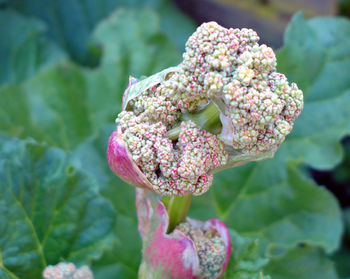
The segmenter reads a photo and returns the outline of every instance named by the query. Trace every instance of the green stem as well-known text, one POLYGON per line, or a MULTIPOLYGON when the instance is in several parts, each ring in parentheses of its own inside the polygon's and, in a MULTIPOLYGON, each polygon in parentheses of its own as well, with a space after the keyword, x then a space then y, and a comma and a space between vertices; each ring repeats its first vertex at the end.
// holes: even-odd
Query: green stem
MULTIPOLYGON (((183 120, 191 120, 194 122, 203 129, 214 134, 219 134, 221 131, 222 126, 221 125, 220 116, 220 112, 216 106, 211 101, 204 109, 196 113, 190 114, 184 114, 183 116, 183 120)), ((176 140, 178 137, 180 133, 181 127, 179 126, 174 128, 167 132, 167 137, 172 140, 176 140)))
POLYGON ((169 223, 168 232, 166 233, 171 233, 176 227, 179 223, 183 222, 187 216, 191 204, 192 198, 192 194, 188 194, 190 195, 184 196, 163 197, 162 200, 166 207, 169 217, 169 223))

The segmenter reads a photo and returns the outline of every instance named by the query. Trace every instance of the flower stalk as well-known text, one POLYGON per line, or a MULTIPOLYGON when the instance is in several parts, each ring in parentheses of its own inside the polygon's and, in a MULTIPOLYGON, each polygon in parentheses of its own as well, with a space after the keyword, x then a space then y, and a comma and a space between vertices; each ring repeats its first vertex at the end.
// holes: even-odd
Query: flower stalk
POLYGON ((167 233, 171 233, 178 225, 186 219, 192 200, 192 194, 188 194, 190 195, 182 196, 175 196, 169 197, 165 196, 162 198, 162 202, 163 202, 167 210, 167 212, 169 216, 169 224, 167 233))

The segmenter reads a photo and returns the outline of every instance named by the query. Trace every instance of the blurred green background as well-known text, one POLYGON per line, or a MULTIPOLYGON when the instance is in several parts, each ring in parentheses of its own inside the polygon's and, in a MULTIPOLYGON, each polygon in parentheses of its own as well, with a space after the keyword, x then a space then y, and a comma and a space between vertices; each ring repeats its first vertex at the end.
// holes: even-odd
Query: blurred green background
POLYGON ((189 215, 198 219, 219 218, 229 226, 234 249, 225 278, 246 279, 263 278, 261 273, 274 279, 350 279, 350 122, 350 0, 277 0, 17 0, 0 0, 0 275, 1 279, 37 279, 46 265, 64 260, 91 265, 97 279, 136 278, 141 256, 141 242, 138 236, 134 202, 134 189, 117 178, 109 169, 105 156, 108 138, 115 127, 114 120, 120 111, 121 97, 130 75, 137 77, 149 75, 180 62, 186 40, 201 22, 214 20, 226 27, 252 28, 258 32, 262 42, 272 46, 277 51, 278 69, 305 92, 305 108, 291 134, 272 160, 250 164, 218 174, 210 191, 194 201, 189 215))

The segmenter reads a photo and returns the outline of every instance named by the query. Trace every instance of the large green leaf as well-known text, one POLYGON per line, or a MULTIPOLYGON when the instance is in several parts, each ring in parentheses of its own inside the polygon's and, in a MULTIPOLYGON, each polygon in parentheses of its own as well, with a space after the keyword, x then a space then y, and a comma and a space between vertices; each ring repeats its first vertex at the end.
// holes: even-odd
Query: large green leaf
MULTIPOLYGON (((160 32, 157 17, 152 11, 131 11, 121 10, 113 15, 109 20, 102 22, 95 32, 94 41, 99 43, 103 49, 102 65, 98 68, 93 70, 81 68, 66 61, 51 67, 23 84, 16 86, 9 86, 0 90, 0 130, 15 136, 22 137, 32 136, 38 140, 43 140, 51 144, 72 151, 106 123, 113 123, 121 107, 121 98, 128 81, 128 75, 132 74, 136 76, 143 74, 150 75, 179 61, 179 54, 165 37, 160 32), (147 26, 143 22, 148 22, 147 26)), ((109 133, 113 131, 113 126, 109 126, 109 133)), ((104 141, 106 149, 108 136, 104 141)))
POLYGON ((78 163, 88 171, 93 174, 99 182, 102 194, 112 202, 118 213, 118 217, 117 222, 114 228, 119 240, 115 245, 111 246, 101 259, 93 262, 93 267, 96 279, 133 278, 137 278, 137 271, 140 263, 142 246, 140 237, 138 232, 135 203, 135 188, 121 181, 109 168, 106 161, 106 148, 109 135, 114 128, 114 125, 106 125, 95 139, 84 143, 74 152, 74 156, 79 159, 78 163))
POLYGON ((92 132, 90 117, 86 100, 87 96, 85 85, 85 80, 80 69, 71 64, 65 62, 43 71, 38 75, 19 86, 10 86, 0 90, 0 130, 17 137, 26 137, 30 136, 40 141, 45 141, 51 145, 58 146, 68 150, 72 150, 80 143, 90 136, 92 132))
POLYGON ((11 10, 5 11, 0 11, 0 34, 1 38, 0 49, 0 86, 4 84, 17 83, 35 74, 40 70, 56 62, 65 58, 65 54, 53 43, 42 35, 46 29, 45 24, 37 19, 24 17, 17 13, 11 10))
POLYGON ((44 144, 39 144, 31 140, 23 141, 0 135, 0 272, 1 278, 9 278, 38 279, 46 264, 55 264, 62 260, 72 261, 79 264, 88 263, 92 259, 98 259, 106 248, 112 244, 114 237, 112 231, 115 221, 115 212, 111 203, 100 195, 96 181, 86 173, 73 165, 70 157, 61 150, 48 147, 44 144))
POLYGON ((88 41, 90 33, 99 22, 108 16, 117 8, 125 7, 126 8, 138 8, 136 9, 150 8, 160 13, 162 31, 166 32, 172 39, 175 44, 182 50, 186 39, 194 30, 194 25, 189 19, 178 11, 170 0, 154 0, 150 1, 144 0, 101 0, 97 1, 87 0, 74 0, 62 2, 58 0, 45 1, 39 0, 12 0, 7 2, 7 5, 23 13, 36 16, 46 22, 49 28, 48 35, 53 39, 73 57, 79 61, 87 63, 93 63, 98 57, 94 51, 88 48, 88 41))
MULTIPOLYGON (((119 242, 108 250, 100 260, 93 262, 93 268, 95 272, 95 279, 113 279, 118 278, 129 279, 137 278, 137 273, 141 258, 141 253, 142 249, 141 240, 137 228, 137 223, 136 218, 129 217, 120 213, 118 220, 116 230, 118 233, 118 238, 119 242)), ((136 210, 133 206, 129 206, 129 211, 136 210)))
POLYGON ((128 82, 129 75, 139 78, 143 75, 151 75, 167 67, 178 64, 181 57, 167 37, 162 34, 160 30, 158 16, 153 12, 149 10, 143 10, 139 11, 120 9, 114 13, 110 18, 101 22, 97 27, 92 36, 92 42, 101 46, 103 55, 101 61, 101 65, 98 69, 86 70, 86 75, 88 94, 88 101, 93 121, 99 126, 103 123, 112 123, 121 109, 121 101, 124 90, 128 82))
POLYGON ((285 255, 271 259, 267 267, 265 268, 265 272, 271 275, 273 279, 315 279, 313 278, 322 279, 338 279, 338 277, 333 264, 325 255, 323 252, 318 249, 310 247, 297 247, 285 255))
POLYGON ((271 278, 267 276, 263 276, 262 272, 262 268, 267 264, 268 260, 260 257, 258 249, 258 240, 247 237, 240 236, 236 231, 230 230, 231 242, 232 248, 232 252, 230 260, 225 274, 222 279, 267 279, 271 278))
POLYGON ((294 17, 286 32, 285 39, 285 45, 278 53, 278 69, 287 75, 289 79, 297 83, 304 92, 305 98, 305 108, 295 124, 292 134, 287 139, 282 148, 286 156, 301 159, 314 168, 327 169, 334 167, 342 159, 342 149, 339 142, 343 136, 350 133, 350 76, 348 72, 350 65, 350 20, 343 18, 318 18, 306 20, 301 13, 297 13, 294 17))
POLYGON ((266 255, 272 255, 282 253, 300 243, 307 243, 323 247, 326 251, 331 252, 338 248, 342 231, 341 213, 336 199, 324 188, 316 186, 312 180, 304 178, 300 172, 294 164, 289 164, 288 169, 281 169, 279 160, 270 160, 260 163, 251 164, 226 171, 217 175, 209 195, 205 195, 194 200, 193 216, 201 218, 207 218, 215 214, 229 226, 244 236, 254 236, 260 239, 266 255), (211 205, 210 210, 206 209, 211 205))

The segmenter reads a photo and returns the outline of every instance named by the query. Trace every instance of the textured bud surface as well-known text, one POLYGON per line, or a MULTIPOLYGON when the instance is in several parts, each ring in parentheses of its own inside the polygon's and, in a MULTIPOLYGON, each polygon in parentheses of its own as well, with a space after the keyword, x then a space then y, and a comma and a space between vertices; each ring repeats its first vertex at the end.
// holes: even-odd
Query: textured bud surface
MULTIPOLYGON (((119 125, 122 140, 132 160, 143 175, 138 179, 128 179, 121 177, 135 185, 140 185, 163 195, 172 196, 181 196, 190 194, 199 195, 207 191, 212 183, 214 173, 225 168, 237 166, 252 161, 271 158, 292 129, 295 120, 303 109, 303 95, 295 83, 289 84, 287 78, 276 70, 276 55, 270 47, 258 44, 259 38, 255 31, 248 29, 227 29, 214 22, 201 24, 187 41, 182 63, 143 80, 139 81, 131 77, 123 98, 123 110, 116 120, 119 125), (214 106, 218 114, 203 114, 210 106, 214 106), (142 180, 142 184, 134 180, 142 180)), ((120 176, 118 169, 122 165, 113 166, 113 162, 119 162, 114 157, 118 153, 113 150, 114 146, 109 146, 108 159, 112 170, 120 176)))
POLYGON ((226 246, 224 240, 215 227, 211 226, 206 227, 202 224, 193 225, 194 222, 189 219, 188 221, 180 224, 177 229, 182 232, 191 239, 194 243, 196 247, 199 259, 200 269, 201 278, 206 279, 217 278, 221 274, 223 265, 225 261, 226 255, 226 246))
POLYGON ((93 275, 91 271, 88 266, 83 266, 78 269, 77 269, 75 265, 71 263, 66 263, 62 262, 54 266, 48 265, 43 272, 43 278, 46 279, 94 279, 93 275))
MULTIPOLYGON (((130 152, 130 158, 139 168, 148 181, 154 191, 160 194, 169 196, 174 195, 187 195, 192 192, 195 195, 199 195, 207 191, 212 183, 213 175, 209 172, 219 166, 225 165, 227 161, 227 157, 223 143, 214 135, 202 129, 191 121, 182 121, 178 139, 175 143, 167 137, 167 128, 161 121, 157 122, 151 120, 145 121, 144 115, 148 112, 144 112, 139 115, 135 115, 136 112, 124 111, 118 115, 119 128, 121 132, 123 142, 127 144, 128 151, 130 152)), ((108 158, 111 168, 118 173, 118 169, 113 161, 117 161, 115 147, 110 146, 112 143, 110 139, 108 154, 108 158)), ((132 183, 148 188, 150 188, 140 183, 132 183)))
MULTIPOLYGON (((202 102, 203 98, 212 99, 222 105, 221 113, 229 119, 230 134, 221 137, 225 143, 232 146, 236 149, 244 149, 247 153, 251 153, 271 150, 281 144, 286 136, 292 129, 294 121, 303 108, 303 95, 295 83, 289 84, 285 76, 276 72, 276 59, 274 51, 265 45, 258 45, 259 38, 255 31, 248 29, 227 29, 214 22, 209 22, 201 25, 186 43, 186 51, 182 64, 182 68, 193 87, 202 89, 201 93, 192 91, 189 95, 197 95, 198 102, 202 102)), ((189 93, 184 91, 184 95, 189 93)))

